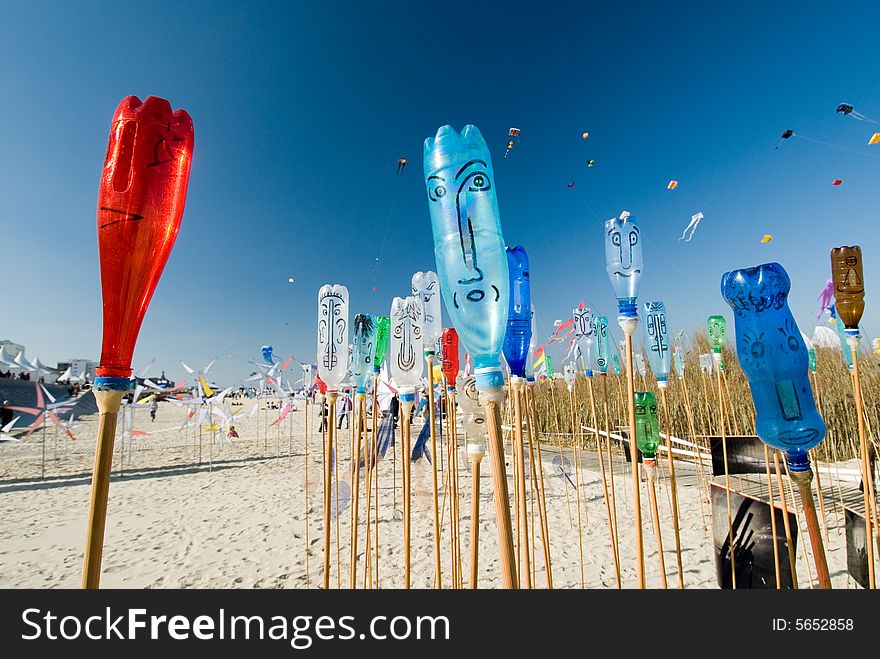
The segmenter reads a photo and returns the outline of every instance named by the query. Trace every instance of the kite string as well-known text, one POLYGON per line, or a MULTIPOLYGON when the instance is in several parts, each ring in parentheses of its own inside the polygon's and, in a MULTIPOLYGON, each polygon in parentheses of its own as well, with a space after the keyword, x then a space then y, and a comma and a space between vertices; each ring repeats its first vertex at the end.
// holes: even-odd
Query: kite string
POLYGON ((826 142, 799 134, 794 134, 793 136, 812 142, 841 150, 850 152, 876 159, 880 159, 880 156, 868 153, 847 147, 826 142))
POLYGON ((373 278, 370 295, 372 296, 375 292, 376 282, 378 275, 378 271, 381 264, 381 259, 384 253, 391 222, 393 217, 399 190, 399 186, 395 185, 388 217, 386 221, 385 229, 382 241, 380 247, 379 253, 374 264, 373 273, 373 278))

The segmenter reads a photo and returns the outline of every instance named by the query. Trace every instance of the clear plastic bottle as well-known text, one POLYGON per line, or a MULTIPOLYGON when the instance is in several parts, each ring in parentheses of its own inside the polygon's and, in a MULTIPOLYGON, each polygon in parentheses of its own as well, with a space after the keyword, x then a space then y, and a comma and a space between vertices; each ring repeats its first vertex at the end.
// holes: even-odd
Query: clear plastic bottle
POLYGON ((395 297, 392 302, 390 315, 391 321, 390 348, 389 354, 391 375, 400 392, 400 403, 413 403, 415 388, 420 385, 425 361, 423 357, 422 304, 418 298, 411 296, 404 298, 395 297))
POLYGON ((643 265, 642 249, 640 237, 640 231, 635 219, 625 212, 618 218, 611 218, 605 222, 605 248, 606 270, 618 302, 618 313, 621 318, 637 318, 637 308, 636 304, 643 265))
POLYGON ((506 329, 509 303, 509 272, 496 195, 494 175, 488 146, 476 126, 468 125, 459 133, 450 126, 442 126, 433 138, 426 139, 424 146, 424 172, 433 231, 436 265, 447 310, 467 350, 473 358, 478 389, 490 389, 503 387, 503 376, 499 359, 506 329))
POLYGON ((526 364, 529 358, 529 347, 532 333, 531 327, 530 278, 528 256, 523 246, 506 247, 510 280, 510 297, 506 333, 504 338, 503 351, 512 375, 519 377, 526 377, 526 364))
POLYGON ((757 433, 766 444, 785 452, 790 469, 801 472, 810 468, 807 451, 817 445, 826 433, 825 423, 816 409, 808 373, 808 351, 787 303, 791 282, 784 268, 779 263, 770 263, 725 273, 721 280, 721 294, 734 313, 737 354, 742 368, 748 379, 756 411, 757 433))
POLYGON ((433 354, 436 350, 436 346, 441 337, 442 331, 440 284, 436 273, 432 271, 420 272, 413 273, 411 281, 412 295, 420 299, 423 305, 422 314, 424 349, 428 353, 433 354))
POLYGON ((665 304, 661 301, 650 301, 643 304, 643 324, 644 340, 650 365, 652 370, 658 381, 658 386, 664 389, 667 385, 670 368, 670 348, 665 304))
POLYGON ((349 296, 346 286, 328 284, 321 287, 318 294, 318 322, 317 343, 318 375, 331 392, 336 390, 346 377, 348 369, 348 304, 349 296))
POLYGON ((369 314, 357 314, 353 321, 353 349, 351 370, 356 388, 356 393, 365 394, 368 381, 373 372, 372 362, 374 354, 375 322, 374 316, 369 314))

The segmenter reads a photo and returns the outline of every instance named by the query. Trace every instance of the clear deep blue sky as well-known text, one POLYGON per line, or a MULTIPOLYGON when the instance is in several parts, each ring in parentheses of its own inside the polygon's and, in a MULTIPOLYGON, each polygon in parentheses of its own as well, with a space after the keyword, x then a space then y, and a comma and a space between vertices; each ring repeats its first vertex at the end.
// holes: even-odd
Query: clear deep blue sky
POLYGON ((877 211, 880 146, 866 146, 876 127, 834 114, 841 100, 880 120, 879 40, 880 4, 873 2, 536 3, 532 9, 496 8, 489 3, 136 3, 8 3, 0 29, 0 225, 2 229, 0 336, 22 343, 45 362, 99 355, 101 306, 95 223, 96 194, 113 110, 121 97, 158 95, 191 112, 197 143, 181 232, 141 331, 134 367, 153 359, 180 380, 180 358, 195 367, 217 356, 216 376, 230 382, 248 374, 262 344, 272 344, 276 352, 314 360, 317 288, 325 282, 344 283, 350 290, 352 312, 387 312, 392 296, 408 293, 411 272, 434 268, 430 223, 421 172, 422 142, 442 125, 476 124, 491 143, 505 241, 528 248, 541 338, 583 298, 613 318, 614 302, 604 266, 601 220, 627 209, 639 218, 646 241, 642 299, 664 299, 673 329, 701 327, 710 313, 730 314, 717 289, 724 270, 778 260, 793 277, 792 306, 801 328, 811 334, 816 295, 829 275, 828 250, 837 244, 861 244, 865 254, 868 333, 880 331, 877 211), (706 217, 690 244, 676 240, 692 214, 702 210, 706 217), (507 128, 522 128, 521 142, 508 159, 503 159, 507 128), (851 151, 794 138, 773 150, 786 128, 851 151), (394 175, 399 155, 411 161, 403 176, 394 175))

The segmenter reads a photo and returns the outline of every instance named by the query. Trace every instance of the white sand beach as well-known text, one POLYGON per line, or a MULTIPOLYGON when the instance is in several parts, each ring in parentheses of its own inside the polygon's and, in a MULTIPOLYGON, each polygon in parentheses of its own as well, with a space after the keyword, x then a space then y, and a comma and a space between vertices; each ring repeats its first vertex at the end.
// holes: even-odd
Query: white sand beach
MULTIPOLYGON (((155 423, 145 411, 137 411, 133 429, 144 432, 124 447, 124 474, 117 449, 110 492, 101 586, 111 588, 321 588, 323 553, 322 449, 318 415, 309 407, 308 462, 305 458, 306 414, 300 399, 299 409, 278 427, 267 426, 279 413, 268 409, 235 422, 241 438, 221 447, 202 437, 201 456, 193 426, 179 432, 186 410, 169 403, 161 403, 155 423), (308 466, 309 496, 304 495, 308 466)), ((0 587, 77 588, 80 584, 97 414, 78 420, 73 442, 46 430, 46 479, 41 479, 41 433, 36 433, 22 444, 0 444, 0 587)), ((617 587, 601 474, 595 452, 585 452, 577 479, 581 483, 583 573, 586 589, 617 587)), ((542 444, 554 588, 581 588, 575 491, 551 464, 559 449, 542 444)), ((683 568, 685 588, 717 588, 708 503, 700 500, 701 484, 692 465, 677 461, 683 568)), ((374 566, 371 580, 381 588, 399 588, 403 585, 402 496, 392 485, 400 476, 401 458, 390 450, 379 466, 378 575, 374 566)), ((412 587, 432 587, 434 562, 431 467, 424 459, 413 466, 412 587)), ((623 587, 636 587, 633 539, 633 506, 629 466, 618 448, 614 453, 615 487, 623 587)), ((489 458, 482 463, 479 559, 479 587, 500 587, 498 544, 489 458)), ((338 523, 332 522, 331 587, 349 588, 350 512, 343 501, 338 523)), ((827 554, 834 588, 854 587, 845 570, 846 554, 842 515, 829 507, 827 554)), ((470 477, 462 435, 459 439, 461 547, 465 585, 469 571, 470 477)), ((666 569, 670 589, 678 584, 667 480, 662 480, 658 492, 666 569)), ((647 496, 642 485, 642 506, 647 584, 653 588, 661 587, 659 563, 647 496)), ((546 588, 547 581, 536 511, 535 538, 531 553, 535 569, 535 587, 546 588)), ((449 515, 446 508, 441 539, 443 588, 451 587, 449 515)), ((802 589, 815 585, 815 570, 803 560, 806 529, 804 523, 798 543, 798 576, 802 589)), ((358 587, 364 586, 365 512, 362 486, 359 516, 358 587)), ((340 437, 339 480, 349 481, 349 432, 343 428, 340 437)), ((444 456, 441 484, 449 466, 444 456)))

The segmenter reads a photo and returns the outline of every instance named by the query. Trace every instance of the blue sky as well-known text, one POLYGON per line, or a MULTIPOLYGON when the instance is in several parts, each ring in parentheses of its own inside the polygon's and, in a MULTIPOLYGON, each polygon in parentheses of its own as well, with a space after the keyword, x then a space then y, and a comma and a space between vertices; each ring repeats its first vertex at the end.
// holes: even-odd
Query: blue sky
POLYGON ((829 276, 828 250, 837 244, 861 244, 866 258, 867 332, 880 332, 875 262, 878 251, 877 200, 880 148, 866 145, 876 126, 834 114, 842 100, 880 121, 880 43, 874 35, 880 11, 877 2, 540 3, 528 10, 471 3, 115 3, 18 3, 5 9, 0 31, 0 222, 2 233, 0 337, 18 341, 46 363, 100 353, 101 305, 95 224, 96 195, 112 112, 126 94, 163 96, 191 113, 195 127, 195 154, 182 229, 141 331, 134 366, 151 360, 181 380, 180 358, 195 367, 217 356, 217 378, 228 382, 246 376, 263 343, 304 360, 315 357, 316 291, 325 282, 344 283, 350 290, 352 312, 387 313, 392 296, 407 294, 412 272, 434 268, 430 222, 421 171, 422 142, 442 125, 476 124, 492 146, 505 242, 525 245, 529 254, 541 339, 583 299, 611 317, 616 307, 604 267, 601 221, 626 209, 639 218, 646 243, 641 299, 664 299, 672 328, 696 329, 712 312, 730 314, 717 289, 724 270, 778 260, 794 280, 791 303, 802 330, 813 325, 816 294, 829 276), (697 210, 706 216, 691 244, 676 240, 697 210), (509 158, 503 159, 507 128, 521 127, 521 140, 509 158), (773 150, 786 128, 813 140, 794 138, 773 150), (394 175, 399 155, 411 161, 403 176, 394 175))

